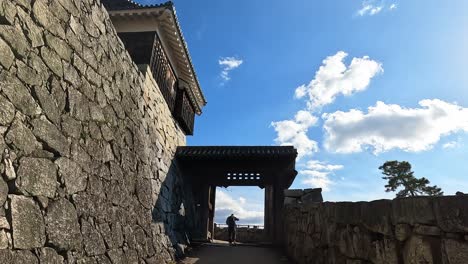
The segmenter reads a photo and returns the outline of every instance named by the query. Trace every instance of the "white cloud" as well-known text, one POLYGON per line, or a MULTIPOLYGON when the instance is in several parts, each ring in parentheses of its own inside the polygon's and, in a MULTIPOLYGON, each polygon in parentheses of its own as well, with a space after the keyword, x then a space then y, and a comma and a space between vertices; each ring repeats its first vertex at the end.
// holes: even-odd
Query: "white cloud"
POLYGON ((224 224, 227 217, 233 213, 237 217, 244 223, 251 224, 258 224, 262 225, 264 221, 264 213, 265 212, 253 209, 248 209, 250 202, 249 204, 244 197, 240 197, 236 200, 223 190, 217 189, 216 196, 216 217, 215 222, 219 223, 224 224))
POLYGON ((468 132, 468 108, 464 108, 457 105, 445 102, 438 99, 424 100, 419 102, 420 108, 404 108, 398 105, 381 102, 377 102, 375 106, 369 107, 367 114, 354 108, 347 112, 339 111, 323 115, 325 134, 325 148, 333 152, 344 153, 360 152, 366 149, 370 149, 376 154, 394 149, 398 149, 409 152, 417 152, 431 149, 443 136, 462 131, 468 132))
POLYGON ((282 146, 289 145, 293 145, 297 149, 298 153, 298 159, 302 158, 303 156, 312 154, 314 152, 318 151, 318 145, 316 141, 310 139, 307 135, 308 130, 311 126, 315 125, 317 121, 317 117, 313 116, 310 112, 301 110, 295 116, 293 120, 285 120, 271 123, 277 133, 277 137, 275 140, 276 143, 282 146))
POLYGON ((322 172, 311 170, 303 170, 299 172, 301 173, 300 174, 305 176, 306 178, 301 182, 304 184, 312 186, 310 187, 318 188, 322 188, 324 192, 325 191, 328 191, 330 186, 331 184, 332 186, 332 182, 329 178, 329 173, 327 172, 322 172))
POLYGON ((285 120, 271 123, 277 133, 275 142, 280 145, 292 145, 296 147, 298 151, 298 159, 318 151, 318 145, 316 141, 310 139, 307 134, 310 127, 316 124, 317 118, 311 113, 318 110, 323 106, 332 103, 339 94, 350 95, 356 92, 365 90, 374 76, 378 73, 383 71, 381 64, 372 60, 367 56, 352 59, 350 65, 346 66, 343 61, 349 55, 341 50, 334 55, 327 57, 323 62, 323 64, 316 73, 314 79, 307 85, 302 85, 295 90, 295 98, 302 98, 308 95, 307 105, 309 110, 300 110, 292 120, 285 120))
POLYGON ((334 173, 334 171, 343 169, 345 167, 342 165, 334 165, 319 161, 315 160, 311 160, 307 162, 304 170, 299 171, 299 174, 305 178, 302 183, 310 186, 316 188, 321 188, 325 191, 329 191, 332 184, 333 186, 333 182, 330 178, 330 175, 334 173))
POLYGON ((339 170, 343 169, 343 165, 336 165, 328 164, 324 162, 316 160, 311 160, 307 162, 306 167, 307 168, 311 170, 326 171, 332 171, 339 170))
POLYGON ((380 13, 381 11, 386 10, 393 11, 397 9, 397 4, 395 3, 388 5, 385 4, 385 1, 381 0, 364 0, 362 3, 361 7, 362 8, 357 11, 358 16, 364 16, 368 15, 373 16, 380 13))
POLYGON ((459 145, 460 144, 456 141, 452 141, 448 142, 442 145, 443 148, 446 149, 450 149, 457 148, 459 145))
POLYGON ((357 92, 364 91, 368 86, 372 78, 379 73, 383 72, 382 66, 379 62, 372 60, 367 56, 352 59, 350 65, 346 66, 343 61, 349 55, 343 51, 338 51, 335 55, 327 57, 323 62, 323 64, 316 73, 314 79, 307 85, 301 85, 295 90, 295 98, 302 98, 308 94, 308 106, 311 111, 315 111, 326 105, 333 103, 336 97, 341 94, 347 96, 351 95, 357 92))
POLYGON ((362 4, 362 8, 357 12, 360 16, 369 15, 373 16, 381 12, 384 7, 383 3, 381 3, 378 5, 377 6, 374 2, 376 1, 364 1, 362 4))
POLYGON ((243 62, 243 60, 235 58, 236 57, 223 57, 225 58, 221 58, 218 62, 219 64, 222 68, 221 74, 220 75, 223 80, 226 81, 230 80, 230 76, 229 75, 230 71, 231 71, 239 67, 243 62))

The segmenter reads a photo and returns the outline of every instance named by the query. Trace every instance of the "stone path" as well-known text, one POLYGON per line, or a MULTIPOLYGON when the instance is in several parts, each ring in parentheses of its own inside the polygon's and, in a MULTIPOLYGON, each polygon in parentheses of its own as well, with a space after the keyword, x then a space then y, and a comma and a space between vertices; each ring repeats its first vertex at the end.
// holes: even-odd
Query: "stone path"
POLYGON ((196 249, 184 260, 178 264, 264 264, 291 264, 283 254, 274 248, 270 248, 255 246, 240 245, 236 246, 230 246, 225 243, 219 242, 217 243, 207 244, 196 249))

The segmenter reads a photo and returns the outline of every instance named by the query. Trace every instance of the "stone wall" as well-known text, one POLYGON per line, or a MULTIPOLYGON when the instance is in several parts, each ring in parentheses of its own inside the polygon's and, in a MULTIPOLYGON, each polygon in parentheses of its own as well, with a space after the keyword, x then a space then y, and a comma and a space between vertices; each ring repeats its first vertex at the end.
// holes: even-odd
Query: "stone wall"
MULTIPOLYGON (((256 228, 238 227, 236 230, 236 241, 242 243, 259 243, 266 242, 266 234, 264 229, 256 228)), ((216 240, 229 241, 229 237, 228 228, 226 227, 219 227, 215 226, 215 232, 214 239, 216 240)))
POLYGON ((193 212, 194 208, 191 202, 191 187, 186 185, 173 159, 176 146, 185 145, 185 136, 174 120, 150 74, 143 74, 132 61, 118 38, 105 9, 97 0, 0 0, 0 250, 0 263, 168 263, 173 261, 176 252, 181 253, 190 234, 185 232, 192 224, 185 215, 193 212))
POLYGON ((303 204, 308 203, 323 202, 322 192, 322 188, 314 188, 312 189, 290 189, 284 190, 284 198, 285 196, 284 203, 285 205, 290 204, 303 204))
POLYGON ((381 200, 370 202, 345 202, 333 203, 329 202, 286 206, 284 213, 285 221, 285 246, 290 257, 298 263, 405 263, 411 264, 428 263, 460 264, 468 262, 468 196, 448 196, 444 197, 423 197, 388 200, 381 200))

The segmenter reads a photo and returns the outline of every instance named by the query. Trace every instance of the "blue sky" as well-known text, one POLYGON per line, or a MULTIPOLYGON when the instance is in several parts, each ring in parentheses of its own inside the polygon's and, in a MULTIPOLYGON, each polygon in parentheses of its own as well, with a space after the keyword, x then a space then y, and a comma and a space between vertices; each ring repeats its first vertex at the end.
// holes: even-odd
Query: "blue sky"
MULTIPOLYGON (((468 151, 468 22, 468 0, 455 0, 448 3, 433 0, 395 1, 330 0, 326 1, 294 0, 246 1, 209 1, 175 0, 176 10, 202 87, 208 101, 202 116, 197 118, 194 136, 188 138, 188 145, 275 145, 293 143, 301 150, 301 158, 297 160, 298 176, 291 188, 324 187, 324 200, 339 201, 347 200, 354 201, 395 197, 393 193, 385 193, 383 181, 377 168, 387 160, 408 160, 412 165, 417 177, 426 177, 448 194, 468 190, 468 184, 466 155, 468 151)), ((220 189, 222 198, 218 198, 218 212, 238 211, 246 223, 261 222, 261 217, 257 213, 263 210, 263 191, 257 188, 220 189)), ((217 221, 223 222, 224 215, 217 213, 217 221)), ((144 3, 160 3, 157 1, 138 1, 144 3)))

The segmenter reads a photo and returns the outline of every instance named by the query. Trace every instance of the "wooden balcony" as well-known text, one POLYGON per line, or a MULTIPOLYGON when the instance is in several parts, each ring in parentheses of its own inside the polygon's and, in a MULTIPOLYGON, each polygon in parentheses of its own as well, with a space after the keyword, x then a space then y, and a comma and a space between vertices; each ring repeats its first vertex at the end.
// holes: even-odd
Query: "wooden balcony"
POLYGON ((188 87, 181 86, 183 81, 178 79, 167 57, 160 40, 157 34, 156 34, 153 47, 153 51, 150 64, 150 68, 157 83, 163 95, 166 102, 174 117, 184 131, 186 135, 193 135, 195 114, 195 109, 190 100, 187 93, 188 87))
POLYGON ((172 113, 174 113, 176 99, 177 93, 177 79, 173 69, 167 57, 160 40, 157 34, 155 36, 150 64, 150 68, 152 72, 153 76, 159 87, 168 106, 172 113))
POLYGON ((193 106, 188 97, 186 89, 179 89, 178 91, 174 115, 179 124, 187 135, 193 135, 194 127, 195 111, 193 106))
POLYGON ((187 91, 190 87, 188 83, 178 78, 173 67, 167 56, 157 32, 136 32, 134 33, 119 33, 119 37, 121 38, 133 60, 138 64, 148 64, 153 76, 167 104, 175 119, 183 130, 186 135, 193 135, 195 114, 195 107, 190 99, 187 91))

